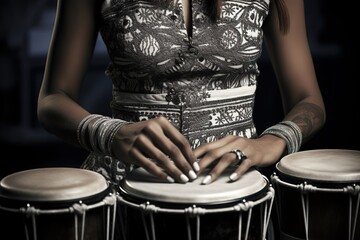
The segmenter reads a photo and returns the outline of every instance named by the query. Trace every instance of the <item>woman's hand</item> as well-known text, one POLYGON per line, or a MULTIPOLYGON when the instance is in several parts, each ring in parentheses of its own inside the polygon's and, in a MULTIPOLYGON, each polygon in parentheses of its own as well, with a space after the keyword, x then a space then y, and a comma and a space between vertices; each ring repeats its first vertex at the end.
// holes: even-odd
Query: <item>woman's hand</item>
POLYGON ((217 141, 201 145, 194 151, 195 157, 200 159, 199 164, 201 169, 198 174, 212 165, 212 168, 202 182, 204 184, 208 184, 216 180, 225 169, 232 166, 240 164, 229 177, 231 181, 236 181, 249 169, 254 166, 260 166, 262 167, 271 165, 278 161, 281 157, 286 147, 285 141, 277 137, 270 135, 265 135, 257 139, 250 139, 237 136, 229 135, 217 141), (240 163, 236 153, 232 152, 235 148, 239 150, 247 157, 240 163))
POLYGON ((178 182, 185 183, 198 177, 195 172, 200 169, 188 140, 164 117, 157 117, 157 118, 130 124, 124 126, 117 132, 112 145, 112 151, 115 156, 125 162, 133 164, 142 167, 150 173, 160 178, 169 182, 178 182))

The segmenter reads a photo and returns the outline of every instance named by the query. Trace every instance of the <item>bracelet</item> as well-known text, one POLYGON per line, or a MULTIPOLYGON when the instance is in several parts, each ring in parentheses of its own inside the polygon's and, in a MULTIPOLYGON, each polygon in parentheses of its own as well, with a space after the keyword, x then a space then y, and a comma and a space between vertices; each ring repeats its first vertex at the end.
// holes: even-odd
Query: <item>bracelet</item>
POLYGON ((131 123, 120 119, 111 118, 109 117, 96 114, 90 114, 82 120, 79 124, 77 128, 77 138, 80 145, 81 146, 89 151, 110 156, 114 155, 111 150, 111 147, 117 131, 123 126, 131 123), (86 141, 86 133, 88 133, 88 141, 86 141), (89 123, 94 122, 91 124, 89 123))
POLYGON ((290 121, 282 121, 277 124, 266 129, 260 136, 260 137, 266 134, 268 134, 276 136, 282 138, 286 142, 288 154, 293 153, 299 151, 300 148, 302 143, 302 136, 301 129, 294 122, 290 121))
POLYGON ((113 141, 115 137, 116 134, 120 128, 131 123, 131 122, 122 121, 122 120, 116 123, 113 128, 109 135, 107 144, 106 145, 106 150, 110 156, 113 156, 115 154, 112 151, 112 147, 113 141))
POLYGON ((99 153, 103 151, 102 150, 99 145, 100 140, 101 142, 101 137, 100 132, 102 128, 104 128, 103 122, 104 123, 109 119, 111 118, 103 116, 98 118, 97 118, 93 124, 88 128, 89 132, 89 135, 90 143, 92 151, 99 153))
POLYGON ((86 136, 86 131, 90 122, 95 119, 99 117, 101 117, 101 115, 95 114, 91 114, 82 119, 77 128, 77 139, 80 145, 81 146, 87 150, 91 150, 90 146, 86 143, 85 134, 86 136))

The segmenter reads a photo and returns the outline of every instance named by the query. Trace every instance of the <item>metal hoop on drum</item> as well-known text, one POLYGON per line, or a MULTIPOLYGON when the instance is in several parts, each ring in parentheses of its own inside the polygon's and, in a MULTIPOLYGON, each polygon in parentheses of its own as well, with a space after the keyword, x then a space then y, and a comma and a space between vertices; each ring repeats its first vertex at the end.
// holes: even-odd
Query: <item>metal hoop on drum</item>
POLYGON ((309 150, 295 153, 285 156, 276 166, 276 171, 271 175, 271 180, 277 194, 276 207, 277 213, 279 220, 281 239, 340 239, 357 240, 360 236, 359 210, 360 204, 360 151, 343 149, 319 149, 317 150, 309 150), (338 218, 339 224, 329 222, 328 217, 322 217, 321 214, 330 214, 338 218), (302 215, 302 222, 290 217, 295 212, 302 215), (303 224, 303 232, 293 230, 303 224))
POLYGON ((96 210, 104 207, 106 212, 106 222, 105 235, 104 239, 109 240, 114 240, 114 235, 117 200, 115 192, 112 191, 106 181, 100 174, 83 169, 69 168, 42 168, 40 169, 33 169, 12 174, 2 179, 0 186, 0 210, 10 214, 20 214, 23 218, 24 233, 27 240, 37 240, 39 236, 37 221, 38 216, 55 216, 63 214, 73 214, 74 218, 74 240, 85 240, 85 234, 87 215, 92 210, 96 210), (67 177, 75 181, 74 186, 69 186, 67 180, 62 177, 67 177), (36 189, 24 189, 35 183, 36 189), (29 227, 26 220, 30 220, 30 225, 29 227), (50 176, 52 181, 47 181, 50 176))
MULTIPOLYGON (((145 234, 147 240, 157 240, 156 236, 154 215, 159 213, 183 215, 186 216, 186 222, 187 236, 188 240, 191 240, 191 229, 190 218, 196 218, 196 228, 195 230, 196 240, 200 239, 200 221, 201 216, 211 214, 231 212, 238 212, 238 234, 237 239, 248 239, 250 226, 252 217, 252 211, 255 206, 260 206, 264 209, 261 226, 261 239, 266 239, 266 235, 269 223, 274 197, 274 189, 270 186, 266 186, 266 192, 256 199, 247 200, 244 198, 238 201, 230 201, 225 204, 220 204, 216 207, 212 206, 208 206, 202 202, 195 202, 199 199, 193 199, 193 203, 190 203, 191 199, 182 200, 178 203, 174 204, 174 202, 169 205, 154 198, 162 198, 162 196, 155 196, 156 192, 151 196, 150 190, 158 191, 161 189, 148 189, 148 186, 145 186, 141 189, 136 189, 139 185, 135 186, 139 181, 138 177, 148 175, 141 169, 136 169, 135 178, 128 180, 123 186, 117 196, 120 205, 127 206, 140 211, 141 213, 145 234), (242 235, 243 216, 241 212, 248 212, 246 223, 245 235, 242 235), (139 196, 143 195, 151 199, 141 201, 139 202, 135 200, 136 196, 139 196), (150 230, 148 229, 145 218, 145 214, 150 216, 150 230), (127 199, 127 196, 122 196, 128 194, 133 195, 127 199)), ((250 171, 248 177, 258 177, 261 175, 256 170, 250 171)), ((200 182, 196 181, 187 184, 190 189, 200 182)), ((185 187, 181 184, 179 185, 171 185, 177 192, 176 186, 185 187)), ((125 235, 123 230, 123 239, 128 239, 125 235)), ((265 182, 267 181, 266 177, 261 176, 265 182)), ((149 176, 143 177, 149 181, 149 176)), ((124 223, 124 219, 121 219, 120 223, 124 223)), ((120 226, 124 231, 124 225, 120 226)), ((224 198, 220 202, 225 200, 224 198)))

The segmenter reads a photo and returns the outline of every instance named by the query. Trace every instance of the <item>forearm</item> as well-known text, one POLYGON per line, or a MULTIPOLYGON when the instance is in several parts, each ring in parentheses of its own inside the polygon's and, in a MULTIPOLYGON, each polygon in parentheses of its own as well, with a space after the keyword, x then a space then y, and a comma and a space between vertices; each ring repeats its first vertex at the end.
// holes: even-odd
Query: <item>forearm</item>
POLYGON ((46 130, 67 142, 76 146, 80 146, 77 140, 77 128, 82 119, 89 114, 88 112, 73 100, 65 95, 60 93, 56 94, 52 94, 45 97, 39 99, 38 106, 38 118, 40 123, 46 130))
POLYGON ((286 115, 284 119, 293 122, 300 128, 302 136, 302 144, 306 142, 317 132, 322 128, 324 124, 326 119, 326 115, 324 105, 320 102, 319 104, 315 101, 308 100, 304 99, 306 100, 301 101, 292 108, 286 115))

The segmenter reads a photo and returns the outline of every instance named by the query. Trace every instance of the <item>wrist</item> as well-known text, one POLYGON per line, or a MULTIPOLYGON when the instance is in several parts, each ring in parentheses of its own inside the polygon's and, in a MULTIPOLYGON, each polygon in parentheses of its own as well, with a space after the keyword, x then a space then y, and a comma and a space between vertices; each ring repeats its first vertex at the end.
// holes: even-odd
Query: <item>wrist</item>
POLYGON ((117 132, 121 127, 129 123, 120 119, 116 119, 105 116, 95 114, 91 114, 84 118, 80 123, 77 130, 77 137, 80 145, 89 151, 94 152, 100 153, 106 155, 112 156, 112 143, 117 132))
POLYGON ((261 141, 266 141, 265 146, 269 146, 276 154, 275 155, 279 156, 283 156, 287 154, 287 145, 286 141, 282 138, 271 134, 262 134, 259 139, 263 140, 261 141))

